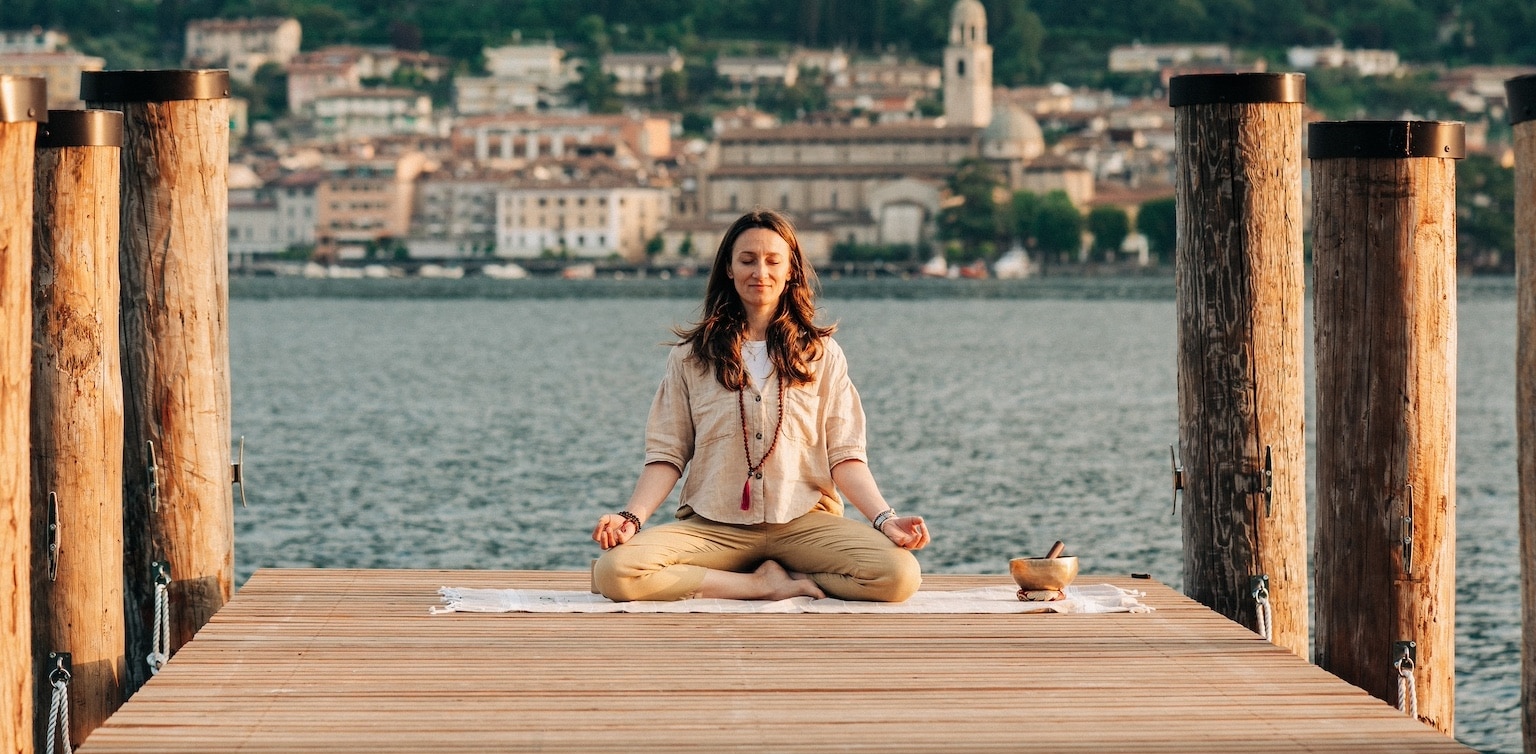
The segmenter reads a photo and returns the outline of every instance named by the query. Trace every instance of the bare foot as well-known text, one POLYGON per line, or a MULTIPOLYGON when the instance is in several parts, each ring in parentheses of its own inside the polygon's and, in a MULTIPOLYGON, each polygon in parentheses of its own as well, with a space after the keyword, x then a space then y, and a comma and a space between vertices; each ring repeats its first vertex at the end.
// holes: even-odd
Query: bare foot
POLYGON ((799 596, 808 596, 818 599, 826 596, 808 574, 788 571, 775 561, 767 560, 752 575, 762 583, 765 593, 763 598, 775 600, 786 599, 799 596))

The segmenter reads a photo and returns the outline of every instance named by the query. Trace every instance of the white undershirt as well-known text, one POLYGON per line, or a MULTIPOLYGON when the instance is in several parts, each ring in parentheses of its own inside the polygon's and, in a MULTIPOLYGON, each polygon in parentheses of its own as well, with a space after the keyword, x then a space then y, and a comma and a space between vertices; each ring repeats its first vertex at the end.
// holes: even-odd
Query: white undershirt
POLYGON ((759 391, 763 389, 767 379, 773 372, 773 365, 768 355, 766 341, 747 340, 742 343, 741 353, 743 365, 759 391))

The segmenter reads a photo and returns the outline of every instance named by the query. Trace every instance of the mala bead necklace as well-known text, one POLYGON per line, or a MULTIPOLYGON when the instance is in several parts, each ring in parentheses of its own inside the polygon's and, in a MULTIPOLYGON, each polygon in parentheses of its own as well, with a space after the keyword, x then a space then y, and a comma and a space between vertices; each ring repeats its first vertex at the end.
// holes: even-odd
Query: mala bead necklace
POLYGON ((744 405, 744 388, 738 391, 738 408, 741 421, 744 452, 745 459, 748 465, 748 472, 743 488, 741 502, 741 511, 749 510, 751 505, 751 482, 754 475, 761 479, 761 470, 776 446, 782 426, 784 407, 784 385, 782 377, 777 379, 778 389, 778 415, 773 437, 767 450, 759 460, 754 464, 751 459, 744 405))

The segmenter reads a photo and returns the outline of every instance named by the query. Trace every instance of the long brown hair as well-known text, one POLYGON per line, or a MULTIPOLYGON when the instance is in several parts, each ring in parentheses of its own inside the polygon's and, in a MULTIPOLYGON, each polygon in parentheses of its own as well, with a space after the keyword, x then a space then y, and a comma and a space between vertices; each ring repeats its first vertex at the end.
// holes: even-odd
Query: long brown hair
POLYGON ((713 371, 722 386, 731 391, 741 390, 748 382, 740 352, 748 325, 744 306, 728 274, 733 260, 735 243, 745 231, 756 228, 771 230, 784 239, 790 250, 790 273, 767 331, 767 353, 777 372, 788 385, 803 385, 813 381, 809 365, 821 357, 822 339, 835 333, 836 325, 820 326, 815 323, 815 296, 819 283, 813 267, 807 263, 791 223, 782 215, 771 210, 758 209, 741 216, 727 230, 717 250, 707 284, 701 320, 691 328, 680 328, 674 331, 683 344, 692 345, 692 361, 713 371))

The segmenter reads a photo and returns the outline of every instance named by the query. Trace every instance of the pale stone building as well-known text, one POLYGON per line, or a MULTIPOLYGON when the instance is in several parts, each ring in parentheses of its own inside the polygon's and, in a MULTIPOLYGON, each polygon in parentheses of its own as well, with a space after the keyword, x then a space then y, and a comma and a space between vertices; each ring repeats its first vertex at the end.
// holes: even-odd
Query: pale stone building
POLYGON ((564 62, 564 50, 552 44, 527 44, 515 44, 483 49, 488 76, 460 76, 455 78, 455 108, 461 115, 470 115, 515 112, 529 112, 563 106, 568 100, 564 89, 576 79, 578 72, 564 62))
POLYGON ((438 132, 429 96, 410 89, 380 88, 372 89, 334 91, 317 97, 311 104, 315 129, 320 135, 350 139, 359 139, 404 134, 432 135, 438 132))
POLYGON ((1110 52, 1108 65, 1111 72, 1157 72, 1171 67, 1198 64, 1230 65, 1234 60, 1229 44, 1166 44, 1146 45, 1138 43, 1113 47, 1110 52))
POLYGON ((611 53, 603 56, 600 63, 603 72, 615 78, 615 93, 622 96, 643 96, 659 94, 662 77, 668 73, 682 73, 684 66, 684 59, 674 48, 662 53, 611 53))
POLYGON ((32 52, 0 53, 0 74, 44 78, 46 83, 48 107, 52 109, 76 109, 84 106, 79 97, 80 89, 80 74, 85 71, 102 71, 106 62, 102 58, 66 51, 40 51, 32 52))
POLYGON ((190 21, 185 28, 185 53, 183 64, 189 68, 227 68, 233 81, 250 83, 259 67, 269 62, 284 65, 299 54, 302 36, 301 24, 295 18, 242 18, 238 19, 207 19, 190 21))
POLYGON ((54 30, 46 30, 40 27, 33 27, 25 30, 0 30, 0 53, 22 53, 57 52, 67 50, 69 43, 68 34, 54 30))
POLYGON ((595 115, 569 115, 508 113, 460 119, 450 132, 453 152, 458 156, 509 167, 550 156, 558 159, 585 151, 595 151, 645 160, 657 159, 672 154, 671 121, 666 118, 637 114, 595 115))
POLYGON ((496 212, 497 235, 496 252, 499 257, 521 258, 538 257, 547 252, 575 257, 604 258, 617 255, 631 261, 644 260, 647 242, 659 235, 666 224, 670 206, 666 189, 627 184, 614 179, 601 178, 583 182, 548 182, 530 183, 502 189, 498 194, 496 212))

